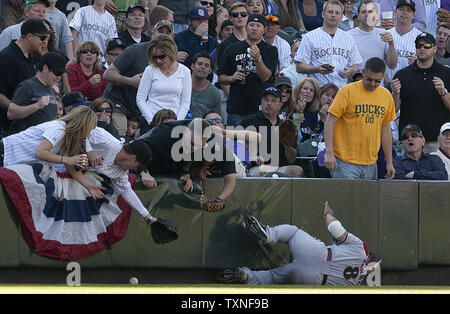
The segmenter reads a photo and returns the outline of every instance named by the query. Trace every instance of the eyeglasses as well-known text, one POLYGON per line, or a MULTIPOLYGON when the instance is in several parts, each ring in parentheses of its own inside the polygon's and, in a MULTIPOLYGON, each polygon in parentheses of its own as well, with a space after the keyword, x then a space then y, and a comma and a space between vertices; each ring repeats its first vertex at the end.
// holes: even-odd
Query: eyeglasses
POLYGON ((232 14, 231 12, 231 17, 236 18, 240 17, 239 16, 239 15, 244 18, 248 16, 248 13, 246 12, 233 12, 232 14))
POLYGON ((207 119, 208 123, 212 124, 210 125, 215 124, 219 124, 223 123, 223 120, 219 118, 216 118, 212 119, 207 119))
POLYGON ((407 134, 402 135, 401 138, 402 141, 407 140, 410 138, 418 138, 423 136, 418 133, 414 132, 413 133, 407 134))
POLYGON ((42 40, 42 42, 45 41, 48 37, 48 35, 38 35, 33 33, 31 34, 39 38, 41 42, 42 40))
POLYGON ((423 47, 426 49, 431 49, 434 45, 430 43, 421 44, 417 43, 415 45, 416 49, 421 49, 423 47))
POLYGON ((153 56, 152 59, 154 60, 158 59, 161 60, 167 57, 167 55, 163 54, 164 55, 153 56))
POLYGON ((200 4, 204 6, 209 6, 214 8, 215 6, 216 5, 212 2, 204 1, 200 1, 200 4))
POLYGON ((91 53, 92 54, 97 54, 97 51, 96 51, 92 49, 84 49, 86 50, 81 50, 80 53, 83 54, 91 53))
POLYGON ((267 15, 266 17, 265 15, 266 21, 271 22, 277 23, 279 22, 279 18, 275 16, 271 15, 267 15))
POLYGON ((102 112, 111 113, 112 111, 112 109, 110 108, 105 108, 99 107, 94 110, 97 112, 102 112))

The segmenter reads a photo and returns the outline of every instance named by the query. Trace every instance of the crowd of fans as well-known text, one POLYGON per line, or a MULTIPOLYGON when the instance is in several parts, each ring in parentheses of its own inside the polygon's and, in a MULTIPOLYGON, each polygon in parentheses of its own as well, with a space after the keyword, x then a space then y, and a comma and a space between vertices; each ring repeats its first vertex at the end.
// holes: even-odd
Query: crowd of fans
MULTIPOLYGON (((190 174, 205 178, 216 174, 225 178, 225 187, 220 199, 227 199, 234 187, 230 174, 240 177, 267 176, 317 177, 383 179, 416 179, 449 180, 450 166, 450 39, 450 9, 447 1, 401 0, 262 0, 232 1, 154 0, 124 1, 106 0, 78 1, 81 7, 67 15, 57 7, 67 2, 60 0, 10 0, 1 2, 0 65, 3 74, 0 80, 0 139, 34 126, 63 117, 76 107, 89 106, 97 115, 97 125, 123 143, 142 138, 152 150, 153 156, 148 168, 139 170, 143 183, 149 187, 157 186, 153 175, 176 175, 190 187, 190 174), (189 126, 188 120, 197 118, 207 122, 224 142, 224 151, 232 151, 233 161, 205 160, 190 169, 172 159, 169 143, 170 132, 178 125, 189 126)), ((203 148, 213 137, 192 139, 191 143, 203 148)))

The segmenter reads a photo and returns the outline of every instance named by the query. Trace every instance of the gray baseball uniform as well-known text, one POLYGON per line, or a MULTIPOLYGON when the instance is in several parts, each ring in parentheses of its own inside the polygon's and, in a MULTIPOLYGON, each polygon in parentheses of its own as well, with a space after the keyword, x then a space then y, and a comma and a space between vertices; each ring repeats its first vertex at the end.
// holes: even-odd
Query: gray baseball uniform
POLYGON ((281 225, 273 227, 267 227, 268 238, 266 243, 271 244, 279 242, 288 243, 292 257, 292 263, 274 269, 259 271, 253 271, 245 267, 242 268, 247 276, 246 284, 288 284, 337 285, 359 285, 365 277, 367 273, 365 261, 369 253, 367 247, 364 242, 354 235, 349 233, 344 241, 339 244, 335 244, 327 246, 321 241, 317 239, 295 226, 289 225, 281 225))

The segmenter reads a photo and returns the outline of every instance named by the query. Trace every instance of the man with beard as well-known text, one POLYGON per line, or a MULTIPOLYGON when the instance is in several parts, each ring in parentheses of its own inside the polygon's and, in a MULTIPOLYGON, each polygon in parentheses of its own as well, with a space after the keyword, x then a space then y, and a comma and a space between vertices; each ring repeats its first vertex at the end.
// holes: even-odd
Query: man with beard
POLYGON ((278 53, 275 47, 263 41, 262 39, 266 29, 266 20, 264 16, 259 14, 253 14, 249 16, 247 26, 247 39, 243 41, 231 45, 225 50, 223 62, 220 63, 218 69, 219 83, 223 84, 230 85, 230 94, 228 99, 227 108, 228 117, 227 122, 228 125, 239 125, 244 118, 257 112, 261 103, 261 96, 264 90, 271 86, 271 79, 277 68, 278 62, 278 53))
POLYGON ((450 120, 450 95, 447 90, 450 86, 450 69, 435 61, 434 57, 437 50, 436 41, 433 35, 426 33, 421 33, 415 40, 417 60, 412 64, 396 73, 391 83, 392 94, 395 102, 396 110, 401 110, 399 129, 403 129, 407 124, 415 124, 420 125, 427 143, 424 148, 424 152, 429 153, 435 151, 439 146, 437 139, 441 126, 450 120))

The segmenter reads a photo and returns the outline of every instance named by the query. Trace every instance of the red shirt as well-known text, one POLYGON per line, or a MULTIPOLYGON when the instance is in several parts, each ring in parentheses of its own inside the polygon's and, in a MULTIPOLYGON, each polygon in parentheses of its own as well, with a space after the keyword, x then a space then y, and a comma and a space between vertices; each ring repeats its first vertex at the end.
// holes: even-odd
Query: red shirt
POLYGON ((104 70, 100 69, 94 72, 89 76, 84 74, 79 63, 67 65, 67 69, 70 73, 68 75, 69 84, 72 92, 77 91, 81 92, 90 102, 98 98, 103 96, 103 93, 109 83, 103 79, 104 70), (100 74, 101 78, 102 76, 101 82, 95 85, 91 85, 90 78, 96 74, 100 74))

